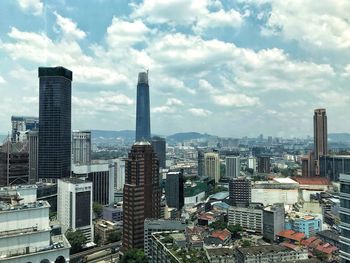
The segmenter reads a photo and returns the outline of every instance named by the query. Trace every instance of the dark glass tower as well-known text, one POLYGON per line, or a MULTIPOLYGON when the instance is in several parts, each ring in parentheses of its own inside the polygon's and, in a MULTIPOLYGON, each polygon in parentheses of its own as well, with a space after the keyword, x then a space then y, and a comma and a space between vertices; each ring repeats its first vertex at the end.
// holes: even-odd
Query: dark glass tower
POLYGON ((40 67, 38 71, 40 84, 39 93, 39 138, 38 161, 38 175, 39 179, 50 180, 70 176, 71 156, 71 92, 72 72, 62 67, 40 67))
POLYGON ((137 106, 136 119, 136 141, 140 141, 144 140, 147 141, 151 141, 150 120, 150 104, 149 91, 148 76, 148 72, 140 72, 138 77, 137 92, 137 103, 136 108, 137 106))
POLYGON ((154 136, 152 139, 152 145, 155 152, 159 161, 159 167, 165 169, 166 167, 166 143, 165 138, 157 137, 159 136, 154 136))
POLYGON ((320 156, 324 156, 327 155, 328 151, 327 138, 327 120, 326 109, 315 109, 314 112, 314 149, 316 169, 316 175, 320 175, 320 169, 319 160, 320 156))

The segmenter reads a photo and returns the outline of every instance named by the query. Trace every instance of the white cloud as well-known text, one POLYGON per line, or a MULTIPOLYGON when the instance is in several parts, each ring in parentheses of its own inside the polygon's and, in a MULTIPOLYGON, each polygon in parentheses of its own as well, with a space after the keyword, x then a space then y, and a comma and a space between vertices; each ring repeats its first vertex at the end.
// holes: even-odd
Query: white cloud
POLYGON ((165 105, 163 106, 155 107, 151 109, 151 112, 154 113, 175 113, 176 111, 176 109, 170 106, 165 105))
POLYGON ((56 22, 64 36, 65 37, 68 39, 82 39, 86 37, 86 33, 80 29, 78 27, 76 23, 74 22, 69 18, 63 17, 60 15, 55 11, 54 14, 56 17, 56 22))
POLYGON ((198 82, 199 90, 201 90, 207 92, 211 94, 216 94, 220 92, 220 91, 212 86, 208 81, 204 79, 200 79, 198 82))
POLYGON ((2 84, 6 83, 5 79, 1 76, 0 77, 0 84, 2 84))
POLYGON ((199 117, 206 117, 212 114, 212 112, 211 111, 200 108, 191 108, 187 110, 193 115, 199 117))
POLYGON ((233 107, 238 107, 255 106, 259 104, 260 103, 259 98, 255 97, 250 97, 244 94, 225 94, 223 95, 217 95, 213 96, 214 103, 218 104, 217 105, 233 107))
POLYGON ((30 12, 34 15, 36 16, 40 16, 42 14, 44 6, 41 0, 17 0, 18 3, 21 9, 26 12, 30 12))
POLYGON ((321 102, 320 103, 329 107, 346 107, 349 105, 350 101, 350 96, 342 91, 338 92, 333 90, 334 91, 329 91, 320 93, 317 95, 321 100, 321 102))
POLYGON ((184 103, 180 100, 175 98, 169 98, 166 103, 166 105, 173 106, 182 106, 183 104, 184 103))

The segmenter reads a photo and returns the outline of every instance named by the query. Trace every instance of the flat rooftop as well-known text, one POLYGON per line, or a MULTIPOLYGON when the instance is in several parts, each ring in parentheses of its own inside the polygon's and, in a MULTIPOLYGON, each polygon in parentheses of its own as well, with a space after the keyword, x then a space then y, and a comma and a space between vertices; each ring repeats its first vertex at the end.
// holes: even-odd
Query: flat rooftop
POLYGON ((251 255, 255 255, 272 253, 276 253, 284 251, 288 251, 289 249, 286 248, 278 245, 263 245, 261 246, 242 247, 236 249, 240 252, 240 253, 247 256, 251 255))
POLYGON ((17 204, 15 205, 2 202, 0 202, 0 215, 1 213, 10 212, 8 211, 13 212, 21 210, 25 210, 41 208, 49 208, 50 206, 48 202, 46 201, 35 201, 37 202, 22 204, 17 204))

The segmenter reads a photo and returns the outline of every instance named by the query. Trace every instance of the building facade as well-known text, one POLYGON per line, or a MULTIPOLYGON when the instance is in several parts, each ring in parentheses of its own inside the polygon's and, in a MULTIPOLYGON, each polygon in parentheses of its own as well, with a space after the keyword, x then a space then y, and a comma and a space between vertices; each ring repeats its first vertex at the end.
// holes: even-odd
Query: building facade
POLYGON ((166 167, 166 142, 165 138, 157 137, 159 136, 156 136, 152 137, 152 145, 155 152, 156 153, 159 160, 159 165, 160 169, 165 169, 166 167))
POLYGON ((156 219, 160 217, 160 207, 161 191, 159 177, 159 163, 153 148, 149 142, 136 142, 129 153, 128 157, 125 161, 126 171, 126 175, 123 196, 123 251, 134 248, 143 248, 144 244, 144 220, 147 218, 154 218, 156 219))
POLYGON ((276 241, 276 234, 284 230, 285 218, 285 211, 284 204, 282 203, 278 203, 264 208, 263 213, 263 237, 270 242, 272 242, 276 241))
POLYGON ((229 197, 231 205, 240 206, 248 206, 251 202, 251 181, 248 179, 244 177, 241 177, 230 180, 229 185, 229 197))
POLYGON ((175 208, 179 211, 181 211, 181 210, 184 205, 184 178, 182 173, 180 172, 168 172, 166 176, 165 192, 166 200, 168 207, 175 208))
POLYGON ((204 156, 205 154, 203 150, 198 150, 197 155, 198 172, 198 177, 201 178, 205 176, 205 163, 204 156))
POLYGON ((62 67, 57 67, 53 68, 47 67, 40 67, 39 70, 39 137, 38 164, 38 178, 44 181, 54 181, 57 179, 70 176, 71 156, 71 92, 72 72, 62 67))
POLYGON ((341 242, 340 251, 340 256, 343 262, 350 262, 350 174, 340 174, 340 208, 339 212, 341 224, 340 225, 341 232, 340 237, 340 244, 341 242))
POLYGON ((256 162, 256 158, 251 156, 251 157, 248 158, 248 167, 249 169, 253 169, 254 172, 256 172, 257 168, 256 162))
POLYGON ((236 178, 240 176, 240 168, 241 170, 240 161, 240 157, 238 156, 227 156, 226 159, 226 178, 230 178, 231 179, 236 178))
POLYGON ((258 173, 270 173, 271 165, 270 161, 270 157, 268 156, 259 156, 258 159, 258 173))
POLYGON ((238 225, 242 226, 243 229, 247 231, 262 234, 263 232, 263 211, 262 207, 256 206, 243 207, 239 207, 231 206, 228 210, 228 224, 231 225, 238 225))
POLYGON ((322 155, 327 155, 328 153, 328 141, 327 124, 327 120, 326 109, 315 109, 314 112, 314 152, 315 156, 316 172, 315 170, 316 175, 320 175, 319 158, 322 155))
POLYGON ((220 163, 219 154, 217 153, 211 152, 213 153, 206 153, 204 154, 205 168, 205 176, 215 180, 215 183, 218 183, 220 179, 220 163))
POLYGON ((136 115, 136 136, 135 140, 140 141, 144 140, 150 142, 151 140, 150 114, 150 108, 149 87, 148 72, 140 72, 138 76, 137 92, 136 115))
POLYGON ((38 182, 38 138, 39 132, 37 131, 28 131, 27 134, 28 145, 29 159, 29 182, 32 184, 38 182))
POLYGON ((320 176, 328 178, 330 181, 334 182, 338 182, 339 180, 339 175, 342 174, 350 174, 350 156, 344 155, 343 156, 339 155, 333 155, 325 156, 325 155, 319 157, 320 176))
POLYGON ((22 142, 25 137, 25 132, 28 131, 33 131, 38 130, 39 126, 39 119, 38 117, 18 116, 12 116, 11 119, 12 126, 11 137, 11 142, 22 142))
POLYGON ((72 134, 72 158, 73 164, 86 165, 91 164, 91 154, 92 150, 91 145, 91 131, 73 131, 72 134))

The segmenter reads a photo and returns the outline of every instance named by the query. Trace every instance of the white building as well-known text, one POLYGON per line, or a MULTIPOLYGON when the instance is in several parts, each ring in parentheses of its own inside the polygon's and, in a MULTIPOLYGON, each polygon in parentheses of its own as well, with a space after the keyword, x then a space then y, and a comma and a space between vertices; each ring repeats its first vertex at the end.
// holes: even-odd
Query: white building
POLYGON ((237 207, 231 206, 228 210, 228 224, 231 225, 235 225, 239 224, 244 230, 259 233, 263 233, 263 209, 259 207, 253 207, 255 206, 247 207, 237 207))
POLYGON ((94 236, 92 218, 92 207, 93 201, 92 186, 92 182, 87 182, 80 179, 74 178, 66 178, 58 180, 57 201, 57 210, 58 220, 60 223, 63 233, 70 229, 73 231, 81 230, 86 237, 88 242, 92 242, 94 240, 94 236))
POLYGON ((49 224, 49 210, 50 206, 47 201, 36 201, 36 194, 37 186, 33 185, 27 185, 22 187, 8 187, 0 188, 0 262, 8 263, 39 262, 55 262, 57 258, 64 259, 69 263, 69 253, 70 245, 64 235, 51 236, 51 228, 49 224))
POLYGON ((125 161, 122 159, 116 159, 114 160, 115 164, 115 189, 118 190, 123 190, 125 182, 125 161))
POLYGON ((254 157, 249 157, 248 160, 248 168, 255 170, 253 171, 256 172, 256 169, 257 165, 256 158, 254 157))
POLYGON ((73 164, 77 164, 86 165, 91 163, 91 154, 92 150, 91 145, 91 131, 73 131, 72 134, 72 162, 73 164))
POLYGON ((226 159, 226 177, 231 179, 236 178, 240 176, 240 168, 241 170, 240 161, 240 157, 238 156, 227 156, 226 159))
POLYGON ((204 157, 205 167, 205 175, 215 180, 215 183, 218 183, 220 179, 220 163, 219 154, 217 153, 205 153, 204 157))

